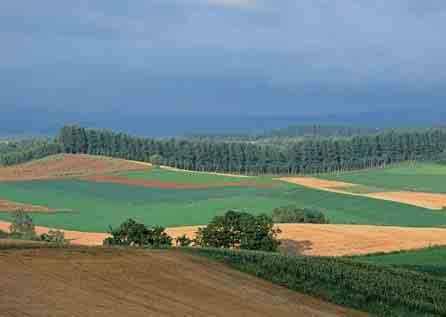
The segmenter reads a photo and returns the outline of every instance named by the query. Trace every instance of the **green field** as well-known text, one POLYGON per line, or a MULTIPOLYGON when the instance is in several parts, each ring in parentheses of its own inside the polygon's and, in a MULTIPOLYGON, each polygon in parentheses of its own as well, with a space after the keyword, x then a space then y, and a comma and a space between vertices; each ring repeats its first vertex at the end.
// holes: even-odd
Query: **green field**
POLYGON ((247 182, 260 182, 264 181, 271 182, 272 179, 256 177, 237 177, 217 175, 205 173, 189 172, 182 172, 169 170, 165 170, 157 168, 148 168, 150 169, 124 172, 113 174, 116 176, 132 179, 139 179, 155 181, 185 184, 203 184, 224 183, 247 182))
POLYGON ((365 256, 355 257, 353 259, 361 262, 394 267, 398 267, 439 276, 446 279, 446 247, 433 247, 419 250, 393 253, 387 254, 374 254, 365 256))
POLYGON ((438 193, 446 193, 446 165, 442 165, 430 163, 418 163, 412 164, 406 163, 397 166, 379 169, 368 170, 353 172, 346 172, 338 174, 322 175, 321 178, 332 180, 341 181, 368 186, 370 187, 372 191, 376 191, 376 188, 390 191, 401 190, 425 192, 438 193))
MULTIPOLYGON (((57 210, 71 210, 49 214, 37 213, 32 216, 37 224, 48 226, 75 230, 105 232, 109 225, 116 225, 130 217, 150 225, 175 226, 206 224, 213 216, 223 213, 229 209, 243 210, 255 213, 269 213, 276 207, 291 204, 323 212, 332 223, 387 225, 419 227, 427 227, 446 226, 446 213, 439 212, 392 202, 326 192, 280 182, 274 182, 280 186, 275 188, 232 187, 199 189, 165 189, 74 180, 48 180, 8 183, 0 183, 1 198, 24 203, 47 206, 57 210)), ((193 174, 182 172, 156 170, 151 172, 135 173, 132 177, 146 177, 162 181, 180 181, 186 179, 190 182, 216 182, 215 177, 222 181, 229 178, 224 176, 193 174), (154 178, 148 177, 153 173, 154 178)), ((10 214, 0 213, 0 220, 10 220, 10 214)))

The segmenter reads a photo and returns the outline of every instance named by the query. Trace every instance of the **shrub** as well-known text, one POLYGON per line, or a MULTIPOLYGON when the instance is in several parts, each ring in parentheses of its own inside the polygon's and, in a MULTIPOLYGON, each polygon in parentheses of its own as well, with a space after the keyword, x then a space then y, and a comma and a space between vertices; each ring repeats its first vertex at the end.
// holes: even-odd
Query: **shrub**
POLYGON ((0 239, 5 239, 9 237, 9 234, 8 233, 1 230, 0 231, 0 239))
POLYGON ((309 210, 304 208, 300 208, 293 205, 287 206, 274 209, 272 215, 273 221, 276 223, 305 223, 322 224, 329 223, 324 214, 318 211, 309 210))
POLYGON ((190 246, 193 242, 193 240, 189 239, 185 234, 181 236, 176 238, 176 245, 180 247, 186 247, 190 246))
POLYGON ((62 245, 69 244, 69 241, 65 239, 65 237, 64 232, 63 232, 59 230, 51 230, 47 233, 45 233, 39 236, 40 240, 46 242, 58 244, 62 245))
POLYGON ((281 231, 277 229, 273 229, 273 223, 272 218, 265 215, 255 216, 249 213, 233 211, 229 211, 223 216, 216 216, 209 225, 198 230, 196 240, 198 245, 204 247, 227 248, 237 248, 251 250, 276 251, 281 242, 277 240, 277 235, 281 231))
POLYGON ((14 238, 18 238, 27 239, 31 240, 36 238, 35 227, 31 216, 23 210, 19 209, 21 210, 14 211, 12 216, 13 220, 10 226, 10 236, 14 238))
POLYGON ((113 229, 111 226, 109 232, 112 236, 104 240, 103 244, 106 245, 133 246, 139 246, 162 247, 171 246, 172 238, 166 233, 164 228, 158 226, 151 228, 146 227, 144 224, 138 223, 132 219, 128 219, 118 227, 113 229))

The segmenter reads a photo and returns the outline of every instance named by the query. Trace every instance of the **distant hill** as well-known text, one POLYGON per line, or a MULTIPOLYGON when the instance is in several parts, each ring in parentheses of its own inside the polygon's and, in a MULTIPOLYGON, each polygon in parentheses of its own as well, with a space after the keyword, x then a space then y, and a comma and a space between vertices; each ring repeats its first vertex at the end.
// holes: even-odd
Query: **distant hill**
POLYGON ((211 134, 242 133, 257 134, 272 130, 285 128, 291 126, 342 126, 364 128, 368 129, 410 127, 431 127, 446 126, 446 111, 440 107, 407 109, 372 112, 332 114, 325 114, 309 116, 291 115, 245 115, 241 116, 237 114, 217 115, 200 114, 181 115, 173 113, 168 115, 153 114, 149 112, 131 113, 110 111, 106 112, 77 112, 73 110, 68 110, 64 112, 31 110, 15 111, 6 111, 7 107, 0 109, 0 136, 47 135, 56 135, 65 124, 77 124, 94 128, 107 128, 141 136, 166 137, 202 133, 211 134))

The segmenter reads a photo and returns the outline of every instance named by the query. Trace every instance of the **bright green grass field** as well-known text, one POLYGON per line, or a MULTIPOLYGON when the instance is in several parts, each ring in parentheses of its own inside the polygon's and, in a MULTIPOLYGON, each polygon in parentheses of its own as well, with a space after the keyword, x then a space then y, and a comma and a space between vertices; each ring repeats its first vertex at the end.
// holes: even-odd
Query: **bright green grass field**
POLYGON ((164 182, 170 182, 184 184, 207 184, 224 183, 247 182, 261 182, 270 181, 270 179, 257 177, 237 177, 217 175, 209 174, 205 173, 183 172, 159 169, 160 168, 151 168, 144 170, 139 170, 117 173, 112 175, 132 179, 139 179, 164 182))
POLYGON ((332 180, 348 182, 388 190, 402 190, 426 192, 437 193, 446 193, 446 165, 442 165, 430 163, 425 163, 407 164, 408 163, 388 168, 367 170, 355 172, 349 172, 333 175, 322 175, 321 178, 332 180))
MULTIPOLYGON (((0 193, 1 199, 46 206, 56 209, 72 210, 53 214, 33 213, 35 224, 74 230, 103 232, 107 231, 109 225, 115 226, 130 217, 149 225, 176 226, 207 224, 213 216, 222 214, 229 209, 245 210, 254 213, 269 213, 276 207, 292 204, 324 212, 332 223, 387 225, 419 227, 427 227, 446 226, 446 213, 439 212, 397 203, 320 191, 282 182, 278 188, 258 188, 236 187, 197 189, 164 189, 74 180, 49 180, 9 183, 0 183, 0 193)), ((10 213, 0 213, 0 220, 10 220, 10 213)))
POLYGON ((446 278, 446 247, 433 247, 419 250, 393 253, 387 254, 376 254, 357 257, 353 257, 354 260, 366 263, 381 265, 400 267, 411 270, 432 274, 446 278))

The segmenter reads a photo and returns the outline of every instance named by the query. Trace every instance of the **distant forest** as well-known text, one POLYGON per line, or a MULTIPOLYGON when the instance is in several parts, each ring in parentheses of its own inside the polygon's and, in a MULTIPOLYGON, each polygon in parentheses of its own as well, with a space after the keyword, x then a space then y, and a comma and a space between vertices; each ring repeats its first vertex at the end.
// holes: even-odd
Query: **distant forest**
POLYGON ((88 129, 77 126, 65 126, 56 140, 46 140, 32 144, 30 148, 20 148, 11 152, 0 151, 0 160, 5 166, 56 153, 82 153, 114 157, 156 163, 189 170, 227 172, 245 174, 306 174, 332 172, 378 167, 405 161, 446 161, 446 129, 435 129, 388 131, 370 134, 365 132, 359 135, 345 137, 337 136, 290 139, 284 142, 273 142, 239 141, 178 138, 160 139, 136 137, 121 133, 115 133, 108 130, 88 129))
POLYGON ((262 133, 195 133, 185 135, 185 138, 193 140, 222 141, 267 141, 265 142, 281 140, 294 140, 298 141, 305 138, 347 138, 356 136, 360 136, 376 134, 383 131, 377 128, 356 127, 334 126, 310 125, 292 125, 284 128, 269 130, 262 133))

